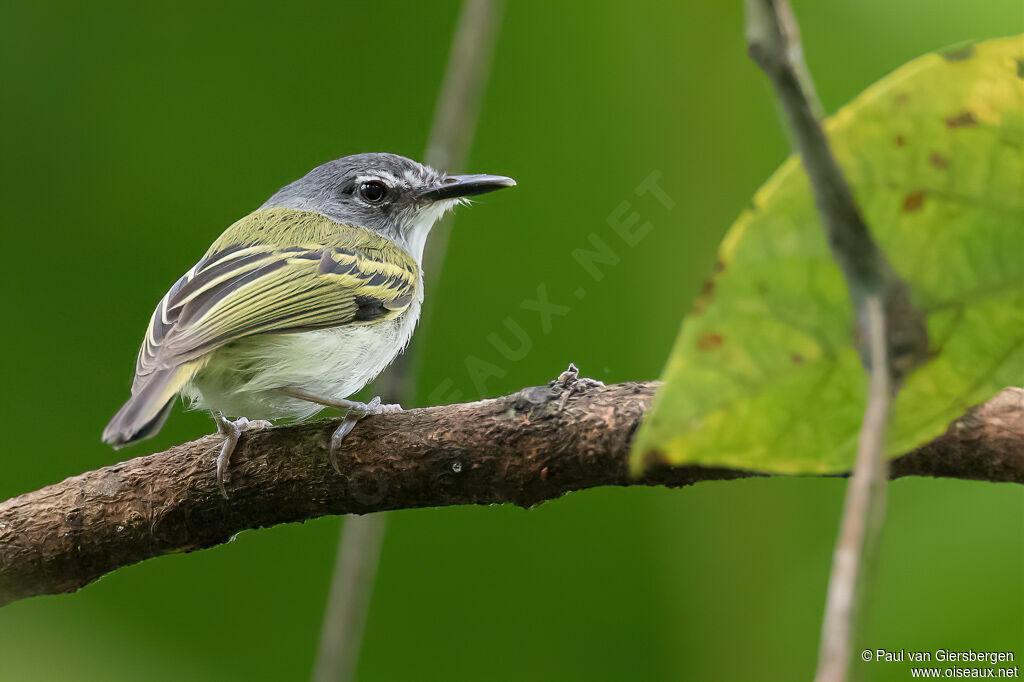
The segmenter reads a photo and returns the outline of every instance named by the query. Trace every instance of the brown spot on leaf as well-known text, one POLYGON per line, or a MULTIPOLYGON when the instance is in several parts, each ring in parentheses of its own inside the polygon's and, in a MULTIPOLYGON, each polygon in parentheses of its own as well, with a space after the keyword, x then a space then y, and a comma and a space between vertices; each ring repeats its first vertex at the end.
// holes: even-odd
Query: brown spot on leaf
POLYGON ((713 294, 715 286, 713 279, 707 279, 702 284, 700 293, 695 299, 693 309, 694 314, 699 315, 703 314, 706 307, 713 299, 713 294))
POLYGON ((904 136, 900 134, 895 137, 894 141, 897 147, 901 147, 905 146, 906 142, 904 136))
POLYGON ((972 127, 976 126, 978 122, 973 112, 969 110, 965 110, 944 120, 948 129, 955 129, 967 127, 972 127))
POLYGON ((723 342, 723 336, 719 333, 708 333, 699 337, 697 341, 697 346, 699 350, 712 350, 720 347, 723 342))
POLYGON ((949 49, 940 54, 948 61, 964 61, 975 55, 975 47, 973 43, 969 43, 969 44, 957 46, 949 49))
POLYGON ((930 164, 939 169, 946 169, 948 166, 948 160, 943 155, 938 152, 932 152, 929 158, 930 164))
POLYGON ((1017 72, 1017 77, 1023 79, 1024 79, 1024 58, 1016 58, 1017 72))
POLYGON ((805 363, 805 358, 800 354, 795 352, 790 355, 791 362, 795 365, 801 365, 805 363))
POLYGON ((901 106, 905 105, 909 101, 909 97, 908 93, 904 92, 896 95, 894 99, 894 104, 897 106, 901 106))
POLYGON ((903 201, 902 210, 904 212, 914 212, 920 210, 923 205, 926 193, 924 190, 918 190, 907 195, 903 201))
POLYGON ((717 260, 715 266, 715 271, 716 273, 720 273, 724 271, 726 269, 726 265, 721 260, 717 260))

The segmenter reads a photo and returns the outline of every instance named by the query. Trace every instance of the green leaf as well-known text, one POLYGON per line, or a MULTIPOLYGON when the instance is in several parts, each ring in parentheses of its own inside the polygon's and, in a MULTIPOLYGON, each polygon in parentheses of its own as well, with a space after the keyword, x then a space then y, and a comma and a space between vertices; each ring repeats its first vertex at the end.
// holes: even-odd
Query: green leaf
MULTIPOLYGON (((1021 383, 1024 367, 1024 42, 1015 37, 966 45, 915 59, 872 86, 825 124, 829 139, 870 227, 897 270, 909 283, 915 304, 926 313, 933 357, 907 379, 898 397, 887 434, 887 453, 896 455, 935 437, 970 405, 985 401, 1004 386, 1021 383)), ((696 464, 786 473, 827 473, 851 469, 865 401, 867 379, 853 345, 852 312, 844 281, 829 252, 800 160, 792 156, 762 187, 723 240, 715 273, 685 320, 663 376, 666 382, 637 437, 631 461, 634 473, 653 463, 696 464)))

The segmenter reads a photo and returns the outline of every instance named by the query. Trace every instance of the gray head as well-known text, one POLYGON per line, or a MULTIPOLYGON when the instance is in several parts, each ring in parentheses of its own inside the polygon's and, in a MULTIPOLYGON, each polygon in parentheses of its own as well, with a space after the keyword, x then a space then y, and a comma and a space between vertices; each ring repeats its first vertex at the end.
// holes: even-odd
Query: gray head
POLYGON ((281 207, 318 212, 336 221, 369 229, 395 242, 420 262, 427 234, 439 217, 459 203, 466 203, 466 197, 516 185, 510 177, 489 175, 447 175, 404 157, 388 153, 363 153, 344 157, 318 166, 304 176, 279 190, 261 208, 281 207))

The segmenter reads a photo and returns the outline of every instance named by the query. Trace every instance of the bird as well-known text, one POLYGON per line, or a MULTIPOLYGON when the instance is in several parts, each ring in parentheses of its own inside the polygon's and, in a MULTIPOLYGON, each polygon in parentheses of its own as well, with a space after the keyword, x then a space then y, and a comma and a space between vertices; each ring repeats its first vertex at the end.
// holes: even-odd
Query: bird
POLYGON ((327 407, 342 409, 346 416, 331 438, 330 463, 338 471, 337 449, 344 438, 362 417, 402 410, 377 398, 365 403, 348 400, 388 366, 407 347, 417 323, 423 299, 423 251, 433 224, 457 205, 469 203, 469 197, 516 185, 511 177, 485 174, 450 175, 394 153, 361 153, 326 162, 276 192, 256 210, 226 228, 198 262, 173 284, 156 306, 137 357, 130 396, 104 429, 101 439, 116 449, 153 436, 162 428, 179 394, 194 409, 209 410, 223 439, 216 463, 217 486, 226 499, 225 479, 231 456, 243 431, 267 427, 276 420, 305 420, 327 407))

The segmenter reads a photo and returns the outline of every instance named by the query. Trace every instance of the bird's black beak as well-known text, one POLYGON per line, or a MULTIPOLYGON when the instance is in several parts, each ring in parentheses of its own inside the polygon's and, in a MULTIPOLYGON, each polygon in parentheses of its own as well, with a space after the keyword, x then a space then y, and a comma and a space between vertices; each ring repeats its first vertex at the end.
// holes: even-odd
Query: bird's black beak
POLYGON ((470 175, 458 175, 446 176, 436 185, 420 192, 420 198, 430 201, 459 198, 488 193, 502 188, 516 186, 516 182, 512 178, 503 176, 482 174, 474 174, 470 175))

